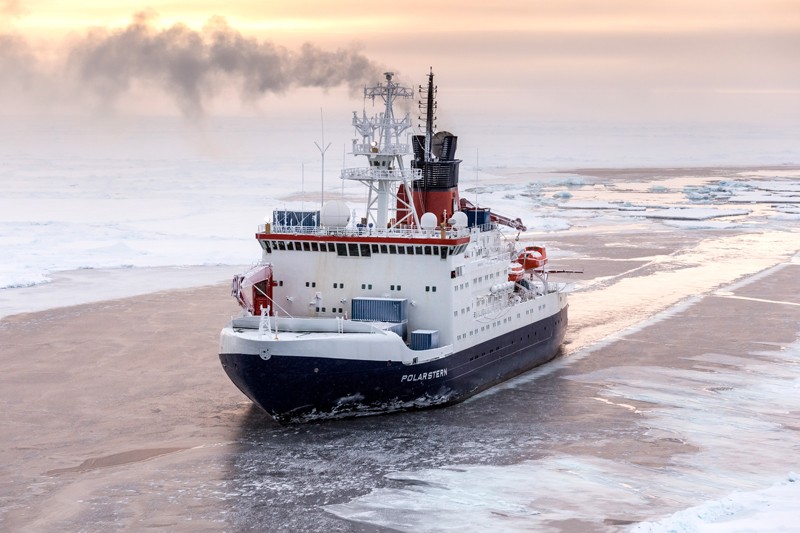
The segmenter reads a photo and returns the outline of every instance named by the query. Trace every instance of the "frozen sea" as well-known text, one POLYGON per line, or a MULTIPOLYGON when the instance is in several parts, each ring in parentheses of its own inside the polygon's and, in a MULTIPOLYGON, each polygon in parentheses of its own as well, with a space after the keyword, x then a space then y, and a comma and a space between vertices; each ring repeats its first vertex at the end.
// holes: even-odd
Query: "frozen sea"
MULTIPOLYGON (((545 242, 556 265, 585 271, 565 278, 575 282, 568 339, 560 359, 454 408, 282 429, 242 403, 243 421, 233 442, 217 443, 226 453, 197 461, 189 471, 167 463, 158 472, 158 481, 121 483, 86 503, 82 531, 135 527, 117 507, 139 494, 153 493, 153 527, 158 527, 158 494, 169 494, 169 506, 189 501, 206 528, 223 530, 408 531, 799 531, 800 413, 800 129, 713 125, 686 129, 671 124, 493 123, 487 128, 473 115, 448 128, 459 136, 462 195, 527 222, 529 230, 519 239, 545 242)), ((209 118, 199 125, 168 118, 116 119, 112 122, 10 117, 0 123, 0 317, 221 282, 260 258, 252 234, 274 208, 317 208, 322 187, 327 198, 344 198, 355 210, 365 198, 358 186, 340 184, 338 169, 360 164, 347 153, 351 128, 329 125, 325 182, 320 179, 319 126, 314 113, 297 122, 277 112, 258 118, 209 118)), ((27 505, 10 494, 0 494, 12 506, 0 511, 0 530, 9 508, 27 505)), ((161 525, 167 530, 192 530, 190 521, 161 525)))
MULTIPOLYGON (((55 272, 84 269, 120 269, 186 266, 237 265, 258 259, 252 240, 253 229, 276 208, 317 208, 323 187, 329 198, 343 196, 356 208, 365 199, 360 184, 343 185, 338 178, 341 167, 362 165, 347 153, 353 134, 347 113, 340 122, 328 118, 325 134, 331 140, 323 184, 319 151, 313 142, 321 140, 319 114, 298 118, 277 111, 257 118, 209 118, 196 125, 174 118, 120 118, 104 120, 74 117, 4 117, 0 124, 0 244, 5 252, 0 268, 0 289, 31 286, 52 280, 55 272)), ((519 192, 529 198, 540 185, 558 187, 556 199, 570 199, 572 187, 585 183, 579 176, 542 177, 542 171, 573 168, 755 166, 800 164, 800 126, 760 127, 725 124, 685 127, 667 124, 536 123, 467 114, 449 128, 458 132, 462 188, 470 199, 505 205, 519 192)), ((567 229, 566 215, 542 221, 539 206, 547 198, 536 198, 509 205, 536 229, 567 229)), ((753 200, 781 201, 782 191, 767 191, 738 183, 734 190, 743 204, 753 200)), ((708 199, 703 183, 694 185, 689 178, 682 186, 688 188, 682 200, 695 205, 708 199)), ((654 189, 631 191, 638 194, 651 193, 650 203, 663 197, 657 183, 654 189)), ((794 175, 775 171, 774 176, 789 179, 794 175)), ((786 209, 790 211, 795 198, 790 195, 786 209)), ((566 206, 581 206, 574 197, 566 206)), ((618 202, 636 200, 619 195, 618 202)))

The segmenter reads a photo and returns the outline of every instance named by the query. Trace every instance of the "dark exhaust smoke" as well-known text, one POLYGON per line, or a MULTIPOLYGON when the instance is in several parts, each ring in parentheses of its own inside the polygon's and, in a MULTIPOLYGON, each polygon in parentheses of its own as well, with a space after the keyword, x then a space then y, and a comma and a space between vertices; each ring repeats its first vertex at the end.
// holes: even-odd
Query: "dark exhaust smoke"
POLYGON ((60 90, 59 98, 91 95, 91 100, 103 107, 112 107, 119 97, 135 87, 156 87, 170 96, 186 117, 202 116, 205 102, 225 89, 235 88, 244 102, 253 102, 268 93, 281 93, 296 87, 331 88, 344 85, 354 91, 377 79, 383 70, 354 47, 327 51, 306 43, 297 52, 258 38, 244 36, 219 17, 214 17, 199 32, 179 23, 165 29, 158 29, 153 24, 155 17, 153 13, 138 13, 127 27, 112 30, 102 29, 92 30, 69 44, 62 59, 45 67, 43 62, 38 63, 25 39, 15 35, 0 35, 0 67, 6 73, 13 73, 14 79, 4 83, 25 90, 32 85, 51 84, 47 91, 39 87, 34 93, 47 93, 60 90))

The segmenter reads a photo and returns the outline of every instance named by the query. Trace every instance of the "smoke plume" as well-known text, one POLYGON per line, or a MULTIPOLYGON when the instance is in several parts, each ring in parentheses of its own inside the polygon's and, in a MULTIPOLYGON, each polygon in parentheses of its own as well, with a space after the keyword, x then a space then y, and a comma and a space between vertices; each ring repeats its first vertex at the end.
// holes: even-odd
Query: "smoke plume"
POLYGON ((180 23, 164 29, 155 28, 153 13, 138 13, 127 27, 115 29, 95 29, 71 41, 53 65, 37 59, 25 39, 15 35, 0 35, 0 65, 7 82, 0 81, 0 89, 11 87, 34 94, 57 93, 57 99, 84 98, 88 94, 93 104, 112 108, 120 97, 137 87, 156 88, 168 94, 186 117, 196 117, 202 114, 207 101, 224 90, 235 89, 243 101, 255 101, 269 93, 281 93, 296 87, 330 88, 344 85, 355 91, 366 83, 378 80, 382 69, 353 47, 328 51, 307 43, 295 52, 273 43, 242 35, 219 17, 214 17, 199 32, 180 23))

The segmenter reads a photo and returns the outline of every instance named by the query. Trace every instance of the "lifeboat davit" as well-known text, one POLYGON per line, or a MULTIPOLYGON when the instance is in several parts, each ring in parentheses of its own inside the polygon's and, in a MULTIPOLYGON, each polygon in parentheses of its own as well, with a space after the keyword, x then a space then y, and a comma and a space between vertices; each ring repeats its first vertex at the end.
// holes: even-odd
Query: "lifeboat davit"
POLYGON ((514 260, 510 265, 508 277, 508 282, 517 282, 524 278, 525 270, 522 264, 514 260))
POLYGON ((542 269, 547 262, 547 256, 545 247, 541 246, 527 246, 524 251, 520 253, 516 261, 521 264, 525 270, 542 269))
POLYGON ((246 274, 234 276, 232 284, 232 294, 237 300, 239 304, 244 310, 253 315, 261 315, 264 309, 269 309, 269 314, 274 315, 274 307, 272 304, 272 287, 276 284, 273 280, 273 272, 270 264, 266 264, 255 267, 246 274))

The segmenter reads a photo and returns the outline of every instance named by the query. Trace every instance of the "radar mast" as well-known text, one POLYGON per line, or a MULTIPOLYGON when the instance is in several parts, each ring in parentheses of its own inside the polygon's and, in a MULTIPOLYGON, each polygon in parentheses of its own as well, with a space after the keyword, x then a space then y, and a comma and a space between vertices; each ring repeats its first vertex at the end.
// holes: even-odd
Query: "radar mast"
POLYGON ((398 185, 405 191, 411 190, 412 182, 421 178, 421 172, 416 169, 405 169, 402 157, 411 153, 409 144, 401 141, 401 135, 412 126, 409 112, 401 119, 394 118, 394 100, 413 98, 413 90, 393 82, 393 72, 385 72, 386 81, 364 89, 364 100, 370 99, 374 103, 377 98, 385 104, 384 111, 369 118, 364 110, 361 117, 354 111, 352 122, 357 133, 362 138, 353 140, 353 154, 367 156, 369 163, 368 168, 349 168, 342 171, 342 179, 354 180, 362 183, 368 187, 367 218, 378 229, 412 225, 419 228, 419 218, 410 195, 398 195, 398 185), (390 217, 390 210, 395 211, 395 217, 390 217))

